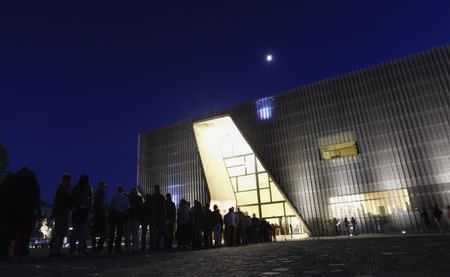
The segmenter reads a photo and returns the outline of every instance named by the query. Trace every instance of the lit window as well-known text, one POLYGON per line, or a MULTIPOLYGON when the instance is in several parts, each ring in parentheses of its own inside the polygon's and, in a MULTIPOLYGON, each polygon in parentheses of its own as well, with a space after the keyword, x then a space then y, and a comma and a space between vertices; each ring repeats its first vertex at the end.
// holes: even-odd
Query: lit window
POLYGON ((350 141, 348 142, 339 143, 337 144, 324 146, 320 147, 320 151, 322 159, 327 160, 334 158, 341 157, 345 157, 356 156, 358 153, 357 142, 355 141, 350 141))
POLYGON ((256 101, 256 105, 257 115, 260 120, 267 120, 271 118, 272 118, 274 110, 275 105, 274 104, 274 98, 272 97, 266 97, 268 98, 263 98, 256 101))

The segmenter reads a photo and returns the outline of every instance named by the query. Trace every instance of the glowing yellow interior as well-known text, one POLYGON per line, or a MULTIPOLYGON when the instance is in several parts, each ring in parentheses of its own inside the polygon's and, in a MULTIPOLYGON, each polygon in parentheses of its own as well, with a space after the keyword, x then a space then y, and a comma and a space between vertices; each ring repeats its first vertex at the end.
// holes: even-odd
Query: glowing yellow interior
POLYGON ((355 214, 367 214, 380 216, 391 215, 393 214, 409 212, 410 208, 409 197, 407 189, 393 189, 395 190, 390 190, 342 196, 330 197, 330 208, 333 216, 339 218, 349 217, 355 214))
POLYGON ((244 213, 268 220, 269 222, 280 226, 281 233, 294 234, 304 233, 300 218, 293 208, 280 191, 278 185, 274 182, 232 120, 228 115, 206 121, 195 123, 193 127, 211 198, 211 205, 216 204, 223 213, 227 212, 230 207, 237 207, 244 213))

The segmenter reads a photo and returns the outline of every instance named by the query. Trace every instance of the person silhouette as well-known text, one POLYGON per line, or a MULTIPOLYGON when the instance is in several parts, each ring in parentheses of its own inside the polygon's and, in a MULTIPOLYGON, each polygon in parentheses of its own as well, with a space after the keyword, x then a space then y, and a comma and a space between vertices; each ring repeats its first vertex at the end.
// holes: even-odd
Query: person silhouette
POLYGON ((54 219, 54 226, 50 242, 49 256, 62 256, 61 250, 63 243, 64 237, 68 235, 68 229, 69 219, 71 208, 71 195, 72 187, 71 183, 72 179, 71 175, 65 173, 61 178, 61 182, 55 194, 53 208, 51 217, 54 219))

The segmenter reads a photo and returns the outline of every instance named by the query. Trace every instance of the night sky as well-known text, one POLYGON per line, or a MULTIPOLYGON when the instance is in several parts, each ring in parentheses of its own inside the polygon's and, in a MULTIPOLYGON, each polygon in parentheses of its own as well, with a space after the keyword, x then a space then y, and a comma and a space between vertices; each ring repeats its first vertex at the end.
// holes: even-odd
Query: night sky
POLYGON ((77 181, 79 174, 89 174, 94 185, 102 178, 110 185, 110 191, 119 184, 133 185, 136 181, 137 137, 138 132, 162 126, 209 111, 275 94, 284 90, 445 44, 450 42, 450 1, 292 1, 290 5, 285 1, 178 1, 145 1, 143 5, 134 5, 133 1, 105 2, 90 1, 83 5, 76 1, 62 1, 46 6, 44 1, 35 1, 15 7, 0 6, 0 142, 9 150, 11 171, 26 165, 38 173, 43 200, 51 201, 60 177, 64 172, 70 172, 77 181), (272 52, 274 60, 267 64, 264 56, 272 52), (165 2, 163 6, 149 2, 165 2))

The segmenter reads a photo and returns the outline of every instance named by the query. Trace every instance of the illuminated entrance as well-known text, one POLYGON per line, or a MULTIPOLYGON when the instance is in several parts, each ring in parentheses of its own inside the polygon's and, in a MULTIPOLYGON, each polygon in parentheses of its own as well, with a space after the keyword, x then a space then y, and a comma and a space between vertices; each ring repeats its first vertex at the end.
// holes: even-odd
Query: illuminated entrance
POLYGON ((304 221, 282 193, 278 186, 264 167, 236 126, 229 115, 222 117, 196 123, 193 126, 195 135, 211 198, 211 205, 217 204, 223 215, 227 212, 230 207, 236 207, 251 216, 255 214, 257 218, 263 218, 273 224, 277 225, 278 234, 283 235, 287 238, 305 236, 305 233, 311 234, 304 221))

